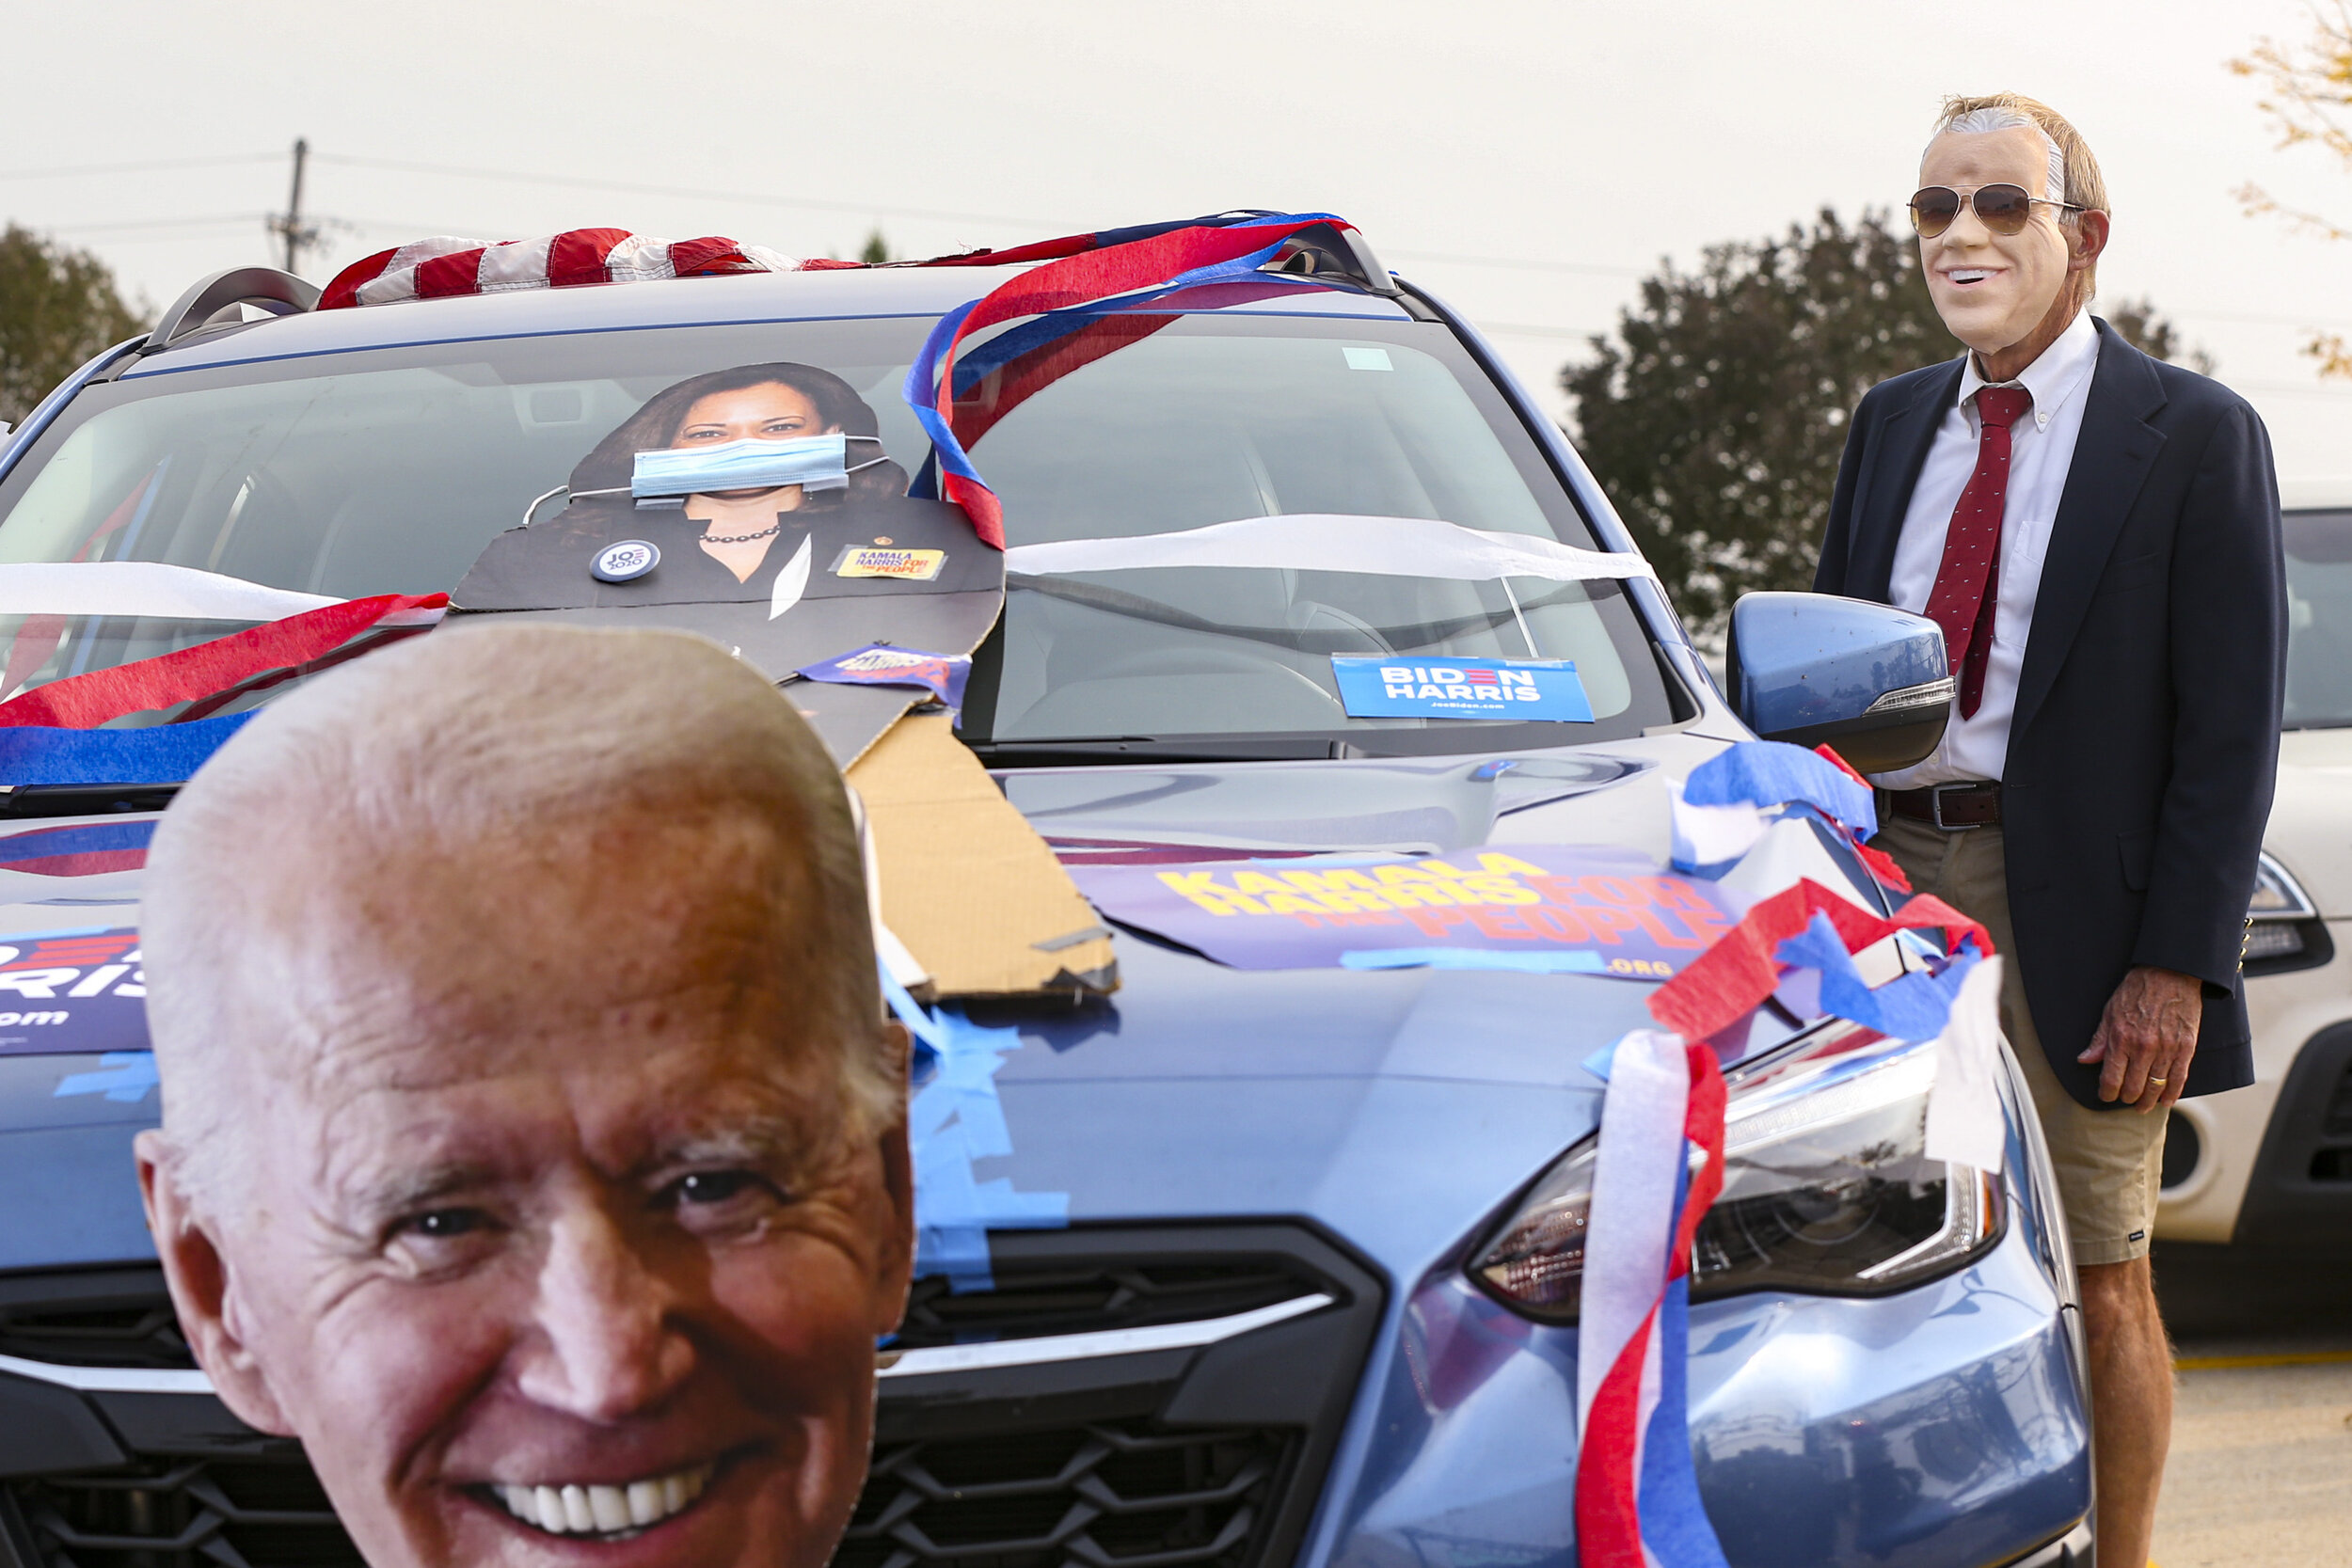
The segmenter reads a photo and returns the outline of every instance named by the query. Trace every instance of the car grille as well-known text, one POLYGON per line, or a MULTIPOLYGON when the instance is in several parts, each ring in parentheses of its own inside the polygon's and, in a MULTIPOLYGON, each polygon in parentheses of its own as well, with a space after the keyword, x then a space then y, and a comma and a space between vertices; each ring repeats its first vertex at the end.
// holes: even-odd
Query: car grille
MULTIPOLYGON (((1090 1568, 1242 1568, 1271 1517, 1270 1504, 1299 1445, 1295 1432, 1242 1429, 1205 1433, 1154 1431, 1149 1421, 1126 1421, 950 1441, 911 1442, 882 1447, 834 1568, 1054 1568, 1066 1562, 1090 1568)), ((44 1477, 15 1484, 14 1501, 50 1568, 181 1568, 244 1563, 255 1568, 330 1568, 362 1564, 297 1448, 273 1459, 142 1464, 127 1472, 44 1477)))
MULTIPOLYGON (((993 1290, 956 1295, 940 1276, 918 1279, 911 1292, 906 1320, 893 1347, 902 1350, 1155 1325, 1221 1317, 1271 1306, 1319 1288, 1310 1276, 1281 1258, 1240 1260, 1152 1260, 1038 1266, 1007 1271, 993 1290)), ((157 1269, 107 1271, 50 1281, 40 1299, 12 1303, 0 1294, 0 1354, 69 1365, 165 1369, 194 1368, 157 1269)))
POLYGON ((363 1560, 352 1545, 297 1447, 287 1443, 281 1457, 238 1461, 143 1462, 128 1472, 40 1478, 12 1484, 13 1500, 47 1568, 363 1568, 363 1560))
POLYGON ((898 1568, 984 1561, 991 1568, 1054 1568, 1065 1562, 1101 1568, 1236 1565, 1248 1561, 1295 1441, 1288 1432, 1246 1429, 1203 1433, 1155 1432, 1148 1422, 1124 1422, 948 1442, 915 1442, 879 1449, 866 1492, 834 1561, 834 1568, 898 1568))
POLYGON ((2352 1060, 2347 1060, 2335 1083, 2319 1129, 2319 1147, 2312 1151, 2310 1166, 2310 1179, 2315 1182, 2352 1182, 2352 1060))
POLYGON ((943 1276, 917 1281, 895 1348, 906 1349, 1136 1327, 1228 1316, 1277 1304, 1319 1288, 1284 1259, 1255 1259, 1240 1261, 1146 1261, 1104 1266, 1031 1267, 1000 1276, 991 1291, 954 1295, 943 1276))
MULTIPOLYGON (((1286 1561, 1301 1535, 1380 1307, 1379 1281, 1342 1251, 1297 1226, 1246 1225, 1018 1233, 992 1238, 994 1289, 954 1295, 938 1280, 918 1281, 898 1350, 1218 1319, 1320 1292, 1337 1305, 1287 1329, 1311 1333, 1313 1350, 1281 1349, 1281 1374, 1214 1361, 1223 1352, 1248 1353, 1249 1336, 1190 1351, 896 1377, 882 1384, 872 1472, 834 1562, 837 1568, 1246 1568, 1286 1561)), ((134 1451, 131 1463, 0 1480, 0 1564, 11 1537, 31 1547, 31 1568, 328 1568, 360 1562, 296 1444, 244 1430, 209 1395, 88 1395, 134 1451), (181 1412, 144 1433, 159 1401, 181 1412)), ((153 1269, 0 1281, 0 1354, 87 1366, 182 1368, 188 1364, 153 1269)))
POLYGON ((168 1300, 159 1268, 89 1271, 70 1275, 36 1275, 0 1282, 0 1354, 65 1365, 181 1370, 194 1365, 168 1300))

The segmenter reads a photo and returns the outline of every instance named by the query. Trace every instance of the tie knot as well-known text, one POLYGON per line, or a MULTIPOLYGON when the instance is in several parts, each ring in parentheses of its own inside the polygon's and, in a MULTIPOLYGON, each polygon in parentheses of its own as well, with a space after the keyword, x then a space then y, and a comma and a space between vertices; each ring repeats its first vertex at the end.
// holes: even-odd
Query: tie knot
POLYGON ((1979 421, 1984 425, 2002 428, 2009 427, 2030 408, 2032 400, 2029 392, 2022 388, 1984 387, 1976 395, 1979 421))

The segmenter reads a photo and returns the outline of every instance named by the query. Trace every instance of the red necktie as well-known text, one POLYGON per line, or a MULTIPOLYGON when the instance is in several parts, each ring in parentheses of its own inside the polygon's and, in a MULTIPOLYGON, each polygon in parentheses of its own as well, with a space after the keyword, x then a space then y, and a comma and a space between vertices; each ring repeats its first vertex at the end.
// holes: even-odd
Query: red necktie
POLYGON ((2010 424, 2030 408, 2031 396, 2025 388, 1985 387, 1975 394, 1980 429, 1977 465, 1947 526, 1945 550, 1925 612, 1944 629, 1950 669, 1960 674, 1960 713, 1971 718, 1979 708, 1994 634, 2004 507, 2010 455, 2010 424))

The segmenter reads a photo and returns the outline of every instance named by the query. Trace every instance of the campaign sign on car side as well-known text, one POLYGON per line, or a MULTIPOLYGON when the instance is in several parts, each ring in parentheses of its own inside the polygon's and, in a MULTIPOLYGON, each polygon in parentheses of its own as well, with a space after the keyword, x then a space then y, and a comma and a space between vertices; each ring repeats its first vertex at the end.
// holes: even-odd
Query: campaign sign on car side
POLYGON ((0 937, 0 1055, 80 1053, 147 1050, 148 1041, 138 930, 120 927, 0 937))
POLYGON ((1435 662, 1390 657, 1332 656, 1331 662, 1345 713, 1356 718, 1433 718, 1592 721, 1595 716, 1573 660, 1514 659, 1435 662))
POLYGON ((1471 849, 1447 856, 1359 855, 1160 865, 1071 865, 1072 876, 1101 913, 1243 970, 1378 966, 1348 956, 1407 949, 1479 949, 1519 954, 1585 952, 1596 956, 1593 973, 1640 979, 1668 979, 1738 922, 1738 912, 1713 883, 1666 873, 1639 852, 1593 846, 1513 846, 1508 849, 1471 849))

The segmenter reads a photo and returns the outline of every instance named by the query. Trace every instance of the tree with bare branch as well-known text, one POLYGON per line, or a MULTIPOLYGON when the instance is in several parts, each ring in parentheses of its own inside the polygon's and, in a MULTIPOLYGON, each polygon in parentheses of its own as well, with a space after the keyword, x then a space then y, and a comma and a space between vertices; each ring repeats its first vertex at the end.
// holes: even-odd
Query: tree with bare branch
MULTIPOLYGON (((2233 73, 2257 80, 2265 91, 2260 106, 2280 133, 2280 149, 2316 146, 2352 171, 2352 0, 2332 0, 2328 6, 2314 5, 2312 33, 2297 43, 2265 38, 2247 55, 2229 62, 2233 73)), ((2298 230, 2333 240, 2352 240, 2352 230, 2318 214, 2283 205, 2260 185, 2249 182, 2235 193, 2250 215, 2275 214, 2298 230)), ((2352 378, 2352 345, 2341 335, 2312 328, 2302 352, 2320 362, 2321 375, 2352 378)))

